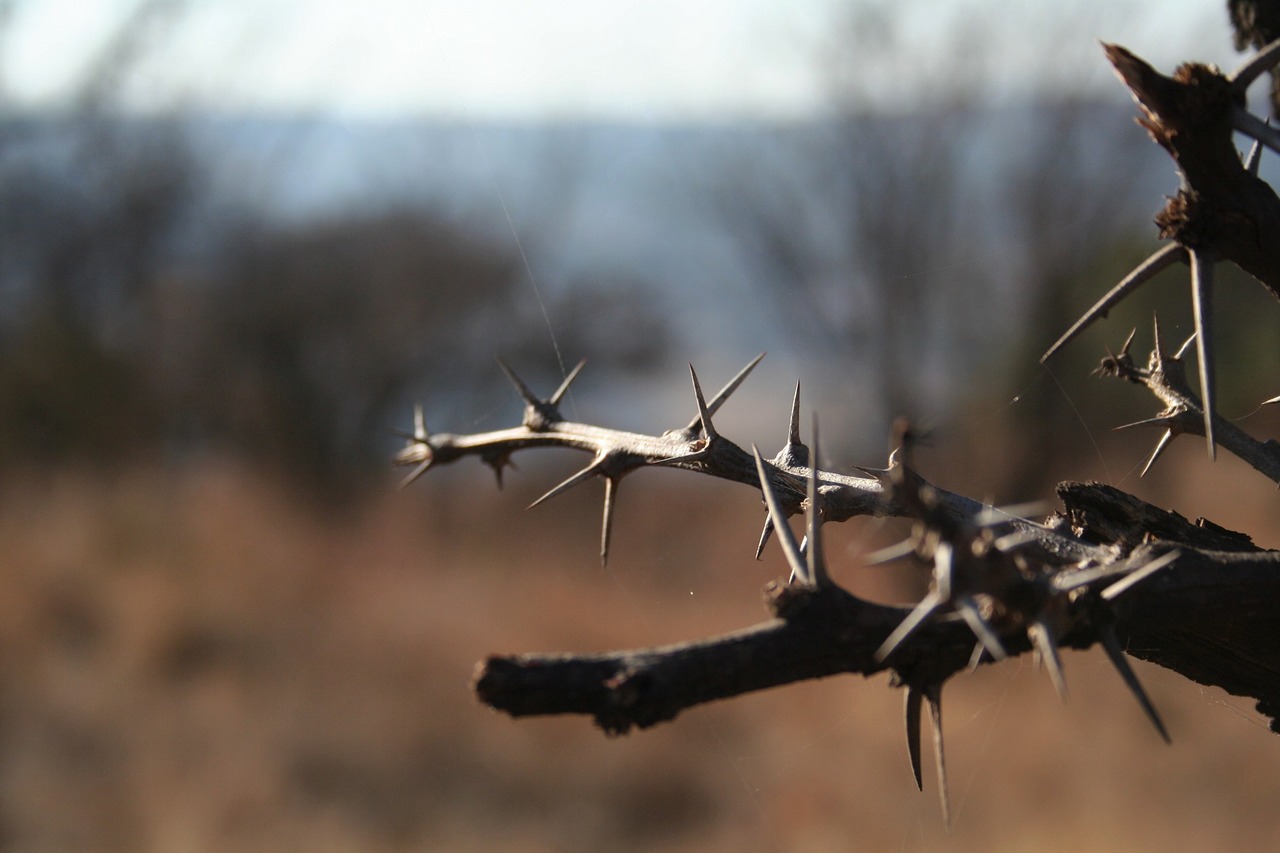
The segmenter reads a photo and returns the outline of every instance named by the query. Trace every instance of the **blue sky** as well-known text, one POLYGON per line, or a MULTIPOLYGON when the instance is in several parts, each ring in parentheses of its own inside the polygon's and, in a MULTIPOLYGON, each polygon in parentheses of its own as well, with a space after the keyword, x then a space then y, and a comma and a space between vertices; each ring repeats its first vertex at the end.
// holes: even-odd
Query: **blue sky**
MULTIPOLYGON (((683 0, 538 0, 362 0, 361 4, 297 0, 188 0, 171 25, 154 28, 154 40, 124 90, 124 104, 151 111, 182 102, 229 110, 332 112, 373 116, 438 115, 468 118, 550 118, 594 116, 638 118, 805 117, 829 103, 831 72, 825 58, 839 52, 841 19, 859 3, 836 0, 683 0)), ((1096 88, 1111 85, 1094 40, 1120 40, 1162 67, 1192 57, 1234 66, 1223 0, 1082 0, 1074 4, 956 0, 914 4, 915 8, 946 11, 942 25, 931 26, 918 12, 906 26, 913 47, 892 53, 890 77, 875 80, 875 90, 909 100, 950 85, 951 71, 929 67, 929 50, 960 22, 980 21, 988 56, 998 56, 1015 72, 999 84, 1014 93, 1065 86, 1096 88), (1047 44, 1062 51, 1062 61, 1042 63, 1047 44)), ((24 106, 57 107, 90 72, 88 61, 139 0, 18 0, 4 34, 0 73, 10 100, 24 106)))

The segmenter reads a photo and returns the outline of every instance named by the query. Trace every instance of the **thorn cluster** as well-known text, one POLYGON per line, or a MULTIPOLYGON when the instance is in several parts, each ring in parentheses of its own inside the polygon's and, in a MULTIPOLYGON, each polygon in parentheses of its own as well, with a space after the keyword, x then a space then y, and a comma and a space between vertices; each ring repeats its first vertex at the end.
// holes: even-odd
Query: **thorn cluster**
MULTIPOLYGON (((909 642, 929 623, 959 617, 975 637, 970 669, 986 660, 1001 661, 1009 656, 1008 645, 1020 633, 1045 668, 1058 695, 1066 701, 1067 688, 1059 653, 1059 637, 1069 632, 1093 633, 1163 739, 1169 740, 1166 728, 1125 658, 1116 634, 1110 603, 1173 562, 1180 554, 1173 550, 1143 565, 1110 564, 1068 571, 1036 561, 1025 550, 1037 537, 1011 526, 1036 507, 989 508, 961 522, 939 511, 935 490, 924 483, 910 468, 912 436, 905 425, 899 427, 900 444, 886 473, 895 496, 917 519, 911 538, 872 557, 879 563, 912 555, 932 565, 930 591, 883 641, 873 658, 894 668, 897 682, 906 687, 905 721, 911 768, 917 787, 921 787, 920 740, 922 702, 928 701, 944 820, 950 821, 941 720, 941 687, 952 672, 940 669, 909 642)), ((767 463, 753 447, 761 485, 770 516, 791 569, 792 580, 818 592, 833 585, 821 555, 821 514, 816 463, 808 476, 805 545, 798 545, 786 520, 787 515, 772 486, 767 463)), ((817 428, 815 419, 813 457, 817 458, 817 428)))
MULTIPOLYGON (((1189 265, 1202 410, 1203 430, 1210 458, 1216 458, 1214 423, 1215 404, 1212 296, 1215 264, 1220 258, 1208 247, 1175 242, 1162 247, 1141 263, 1080 317, 1041 357, 1042 363, 1096 320, 1106 316, 1111 308, 1166 268, 1179 261, 1189 265)), ((1258 77, 1280 63, 1280 40, 1269 45, 1224 79, 1232 99, 1230 128, 1252 137, 1255 141, 1249 152, 1242 159, 1239 169, 1256 179, 1263 145, 1280 152, 1280 132, 1268 122, 1249 114, 1243 105, 1246 90, 1258 77)), ((1132 61, 1142 62, 1115 45, 1105 45, 1106 50, 1126 84, 1134 87, 1116 60, 1121 55, 1132 61)), ((1144 105, 1147 117, 1142 123, 1168 148, 1168 138, 1156 132, 1160 118, 1144 105)))

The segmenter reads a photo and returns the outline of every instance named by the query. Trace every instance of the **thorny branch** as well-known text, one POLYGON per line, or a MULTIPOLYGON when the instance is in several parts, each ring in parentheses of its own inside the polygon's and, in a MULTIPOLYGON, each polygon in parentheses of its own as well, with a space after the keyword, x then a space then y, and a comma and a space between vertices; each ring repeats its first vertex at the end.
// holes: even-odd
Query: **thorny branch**
POLYGON ((1280 151, 1280 131, 1245 110, 1245 91, 1262 74, 1280 64, 1280 43, 1277 39, 1228 76, 1212 66, 1190 63, 1180 66, 1171 77, 1164 76, 1136 55, 1117 45, 1103 45, 1107 57, 1143 112, 1139 124, 1174 158, 1182 186, 1155 218, 1161 239, 1173 240, 1145 260, 1076 321, 1042 357, 1044 361, 1148 280, 1180 260, 1190 265, 1200 389, 1203 400, 1201 434, 1205 436, 1211 458, 1215 451, 1215 400, 1212 316, 1213 267, 1216 262, 1229 260, 1253 276, 1279 299, 1280 295, 1280 198, 1257 174, 1262 145, 1280 151), (1242 161, 1231 140, 1235 131, 1253 137, 1257 142, 1242 161))
MULTIPOLYGON (((535 505, 596 477, 605 485, 600 557, 607 561, 617 486, 626 475, 645 467, 676 467, 760 488, 768 509, 756 556, 774 532, 791 568, 791 581, 766 588, 770 620, 732 634, 674 646, 590 655, 493 656, 478 666, 474 688, 483 702, 515 716, 581 712, 612 734, 669 720, 690 706, 796 681, 843 673, 890 672, 893 685, 904 687, 908 750, 920 786, 920 728, 928 703, 944 817, 949 817, 941 725, 941 687, 956 672, 1030 651, 1043 664, 1055 689, 1065 697, 1067 686, 1058 650, 1100 645, 1162 738, 1169 734, 1126 659, 1126 652, 1257 702, 1280 733, 1280 552, 1261 551, 1246 537, 1203 520, 1193 523, 1109 486, 1063 482, 1058 490, 1065 509, 1040 524, 929 484, 911 466, 912 432, 900 424, 888 466, 851 475, 819 469, 816 423, 812 449, 800 442, 799 387, 792 402, 787 441, 771 461, 744 450, 715 430, 713 417, 759 361, 757 357, 708 401, 691 365, 696 415, 687 425, 654 436, 565 420, 558 407, 581 364, 548 399, 538 398, 512 370, 502 366, 526 405, 518 427, 473 435, 431 434, 420 407, 395 464, 412 468, 406 484, 433 468, 475 455, 501 477, 514 452, 537 447, 568 447, 591 454, 587 466, 546 493, 535 505), (930 591, 914 608, 863 601, 831 580, 822 555, 822 524, 862 515, 914 518, 912 537, 878 555, 879 562, 910 557, 932 568, 930 591), (804 513, 805 540, 798 544, 786 519, 804 513)), ((1172 239, 1101 299, 1045 354, 1046 358, 1152 276, 1178 261, 1190 264, 1202 402, 1188 388, 1181 358, 1191 342, 1167 356, 1158 339, 1145 369, 1128 354, 1131 338, 1099 370, 1147 386, 1167 407, 1144 424, 1165 429, 1147 467, 1183 431, 1204 435, 1280 483, 1280 459, 1275 442, 1258 443, 1213 412, 1211 304, 1213 262, 1232 260, 1280 297, 1280 199, 1256 176, 1258 149, 1241 162, 1229 140, 1237 129, 1280 151, 1280 134, 1243 111, 1243 89, 1280 60, 1278 41, 1229 77, 1202 65, 1184 65, 1168 79, 1122 48, 1106 45, 1106 54, 1145 112, 1141 122, 1177 162, 1184 186, 1158 218, 1163 238, 1172 239)))

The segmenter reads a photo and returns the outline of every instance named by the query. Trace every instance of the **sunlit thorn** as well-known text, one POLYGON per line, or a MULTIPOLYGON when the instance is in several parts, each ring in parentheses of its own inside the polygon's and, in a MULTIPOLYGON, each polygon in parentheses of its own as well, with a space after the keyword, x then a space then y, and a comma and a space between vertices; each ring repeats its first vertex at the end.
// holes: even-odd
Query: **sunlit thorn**
POLYGON ((767 511, 755 554, 755 559, 760 560, 764 549, 772 534, 773 530, 773 523, 772 518, 767 511))
POLYGON ((999 551, 1005 554, 1039 541, 1039 537, 1035 531, 1025 530, 1027 531, 1017 531, 997 538, 992 545, 999 551))
POLYGON ((822 524, 818 485, 819 445, 818 417, 815 412, 813 418, 813 427, 812 450, 810 456, 810 468, 807 486, 808 511, 806 521, 806 534, 807 546, 805 550, 809 582, 816 587, 827 585, 829 580, 824 559, 820 529, 822 524))
POLYGON ((1101 596, 1104 600, 1112 601, 1167 567, 1177 560, 1181 555, 1181 551, 1176 549, 1168 552, 1129 573, 1102 591, 1101 596))
POLYGON ((981 641, 975 642, 967 666, 967 671, 970 673, 976 672, 978 668, 982 663, 984 658, 988 657, 986 650, 981 641))
POLYGON ((526 405, 536 407, 540 406, 542 403, 523 381, 501 358, 497 358, 497 362, 526 405))
POLYGON ((561 384, 548 400, 548 403, 553 406, 557 406, 561 401, 572 383, 576 378, 584 367, 586 363, 586 359, 582 359, 570 372, 564 379, 561 384))
MULTIPOLYGON (((1243 167, 1247 173, 1256 177, 1259 171, 1262 149, 1261 141, 1255 140, 1251 145, 1249 150, 1242 162, 1243 167)), ((1268 117, 1266 123, 1269 127, 1270 122, 1268 117)))
POLYGON ((1231 116, 1232 128, 1252 138, 1259 143, 1268 147, 1275 151, 1280 152, 1280 131, 1248 112, 1243 107, 1234 107, 1231 116))
POLYGON ((404 488, 408 486, 426 472, 431 465, 433 460, 428 458, 419 465, 407 476, 400 482, 399 487, 404 488))
POLYGON ((1158 250, 1141 263, 1078 319, 1040 359, 1042 364, 1056 352, 1099 318, 1106 316, 1112 307, 1147 281, 1174 263, 1185 259, 1186 251, 1180 244, 1171 243, 1158 250))
POLYGON ((689 365, 699 416, 690 426, 690 431, 696 425, 700 425, 703 434, 709 445, 712 440, 717 437, 711 418, 711 414, 704 397, 696 372, 692 364, 689 365))
POLYGON ((1193 332, 1178 348, 1171 356, 1172 359, 1178 360, 1183 358, 1192 345, 1198 338, 1198 334, 1193 332))
POLYGON ((592 464, 568 478, 547 492, 530 504, 528 508, 531 509, 596 476, 599 472, 598 462, 593 462, 592 464))
MULTIPOLYGON (((705 408, 708 416, 714 416, 720 408, 742 383, 765 356, 766 352, 762 352, 739 371, 710 401, 700 408, 698 417, 691 421, 686 429, 690 431, 704 423, 702 409, 705 408)), ((697 381, 695 374, 694 381, 696 387, 697 381)), ((694 368, 690 365, 691 373, 694 368)))
POLYGON ((921 712, 924 695, 913 686, 907 685, 904 707, 905 726, 909 758, 912 774, 918 790, 923 791, 921 764, 921 729, 922 725, 921 712))
POLYGON ((930 591, 884 641, 874 655, 875 662, 883 662, 931 616, 942 606, 942 600, 936 591, 930 591))
POLYGON ((1140 473, 1140 478, 1145 477, 1146 474, 1171 443, 1175 436, 1174 429, 1167 429, 1163 434, 1140 473))
POLYGON ((1008 655, 991 625, 982 615, 975 601, 969 595, 958 596, 954 603, 955 607, 988 654, 998 661, 1006 660, 1008 655))
POLYGON ((617 491, 618 479, 613 477, 604 476, 605 490, 604 495, 600 554, 602 567, 607 566, 614 514, 615 503, 617 491))
POLYGON ((1036 651, 1039 659, 1045 667, 1052 683, 1061 700, 1065 702, 1069 696, 1061 664, 1056 638, 1049 624, 1042 619, 1036 619, 1027 629, 1027 635, 1036 651))
POLYGON ((1130 347, 1136 336, 1137 327, 1134 327, 1129 334, 1126 339, 1120 350, 1120 355, 1127 355, 1130 347))
POLYGON ((1214 405, 1213 348, 1211 337, 1213 271, 1214 259, 1203 252, 1191 252, 1191 271, 1193 286, 1193 307, 1197 340, 1197 350, 1205 434, 1210 459, 1216 458, 1216 448, 1213 430, 1214 405))
POLYGON ((986 507, 974 517, 974 523, 980 527, 988 527, 1016 520, 1021 521, 1029 521, 1029 516, 1044 514, 1047 510, 1047 504, 1043 500, 997 507, 986 507))
POLYGON ((862 562, 863 565, 869 567, 883 564, 907 557, 915 552, 917 543, 913 537, 878 550, 867 555, 862 562))
POLYGON ((1099 638, 1111 662, 1139 703, 1148 718, 1166 743, 1171 743, 1171 739, 1159 715, 1128 662, 1120 645, 1113 626, 1107 625, 1099 629, 1099 638))
POLYGON ((424 410, 421 404, 417 404, 414 410, 414 427, 413 438, 418 441, 426 441, 428 438, 428 433, 425 418, 424 410))
POLYGON ((1228 79, 1238 92, 1243 92, 1261 75, 1280 63, 1280 39, 1268 44, 1229 75, 1228 79))
POLYGON ((951 823, 951 817, 945 759, 940 698, 940 685, 930 686, 924 697, 928 700, 934 743, 934 749, 941 807, 943 814, 944 824, 949 830, 951 823))
POLYGON ((806 561, 797 544, 794 534, 786 520, 786 513, 775 493, 766 469, 766 464, 757 447, 753 444, 752 449, 763 495, 785 556, 794 576, 804 576, 807 572, 806 561))
POLYGON ((797 381, 793 399, 789 423, 788 438, 788 445, 793 446, 801 446, 800 429, 800 383, 797 381))

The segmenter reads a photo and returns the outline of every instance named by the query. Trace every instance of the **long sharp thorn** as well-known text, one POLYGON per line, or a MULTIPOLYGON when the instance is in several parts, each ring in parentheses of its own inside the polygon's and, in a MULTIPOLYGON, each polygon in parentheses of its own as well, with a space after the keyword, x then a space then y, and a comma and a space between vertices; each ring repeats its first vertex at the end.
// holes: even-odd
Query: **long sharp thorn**
POLYGON ((1175 436, 1172 429, 1167 429, 1162 436, 1140 473, 1140 478, 1144 477, 1156 461, 1164 452, 1171 443, 1175 436))
POLYGON ((766 514, 762 530, 759 538, 755 556, 756 561, 760 559, 764 549, 773 532, 773 523, 771 515, 766 514))
POLYGON ((709 402, 707 406, 709 413, 714 416, 720 408, 737 389, 766 355, 765 351, 761 352, 738 372, 709 402))
POLYGON ((604 477, 605 488, 601 538, 601 567, 607 566, 618 481, 615 477, 604 477))
POLYGON ((930 688, 926 694, 929 706, 933 735, 936 766, 940 799, 944 822, 945 826, 949 829, 951 824, 951 815, 947 780, 940 699, 940 686, 935 686, 930 688))
POLYGON ((793 398, 789 424, 788 445, 793 446, 797 446, 801 445, 800 431, 800 383, 797 382, 793 398))
POLYGON ((1096 320, 1106 315, 1112 307, 1144 283, 1169 266, 1185 257, 1185 251, 1181 245, 1172 242, 1154 253, 1141 263, 1078 319, 1040 359, 1042 364, 1056 352, 1096 320))
POLYGON ((798 546, 793 532, 787 522, 787 516, 774 491, 765 467, 765 463, 757 447, 753 444, 752 449, 763 494, 780 543, 793 574, 804 575, 807 570, 805 559, 798 546))
MULTIPOLYGON (((1257 176, 1259 171, 1262 149, 1262 145, 1260 141, 1254 140, 1247 154, 1243 160, 1242 164, 1244 168, 1250 175, 1257 176)), ((1269 125, 1269 118, 1266 123, 1269 125)))
POLYGON ((1164 554, 1125 576, 1102 591, 1101 596, 1106 600, 1111 601, 1148 579, 1174 562, 1181 556, 1181 551, 1176 549, 1164 554))
POLYGON ((597 464, 593 462, 592 464, 568 478, 547 492, 530 504, 528 508, 531 509, 590 479, 598 474, 597 464))
POLYGON ((908 753, 913 777, 918 790, 923 790, 921 766, 921 727, 922 723, 921 714, 923 694, 913 686, 907 685, 904 711, 908 753))
POLYGON ((1042 619, 1037 619, 1027 628, 1027 633, 1047 671, 1051 681, 1061 700, 1065 702, 1069 696, 1062 668, 1056 639, 1050 626, 1042 619))
POLYGON ((955 607, 968 625, 985 650, 997 661, 1005 660, 1008 656, 993 628, 982 615, 975 602, 970 596, 965 595, 958 598, 955 603, 955 607))
POLYGON ((428 433, 425 421, 425 417, 423 408, 420 404, 415 406, 414 413, 414 424, 413 439, 419 441, 426 441, 428 437, 428 433))
POLYGON ((1198 334, 1193 332, 1179 347, 1172 355, 1172 358, 1177 359, 1182 359, 1193 343, 1195 343, 1198 338, 1198 334))
POLYGON ((977 514, 974 519, 974 523, 981 527, 996 525, 1015 520, 1029 520, 1030 516, 1043 514, 1048 510, 1045 501, 1035 501, 998 507, 988 507, 977 514))
POLYGON ((425 473, 432 463, 433 459, 427 459, 418 466, 400 482, 400 488, 405 488, 425 473))
POLYGON ((497 362, 524 402, 528 405, 536 407, 542 403, 517 374, 499 357, 497 362))
MULTIPOLYGON (((687 429, 691 430, 703 423, 702 412, 703 407, 709 416, 714 416, 722 406, 766 355, 763 351, 744 367, 707 403, 700 407, 698 416, 689 423, 687 429)), ((694 375, 694 382, 699 394, 701 393, 697 383, 696 373, 694 375)), ((690 365, 691 373, 693 370, 692 365, 690 365)))
POLYGON ((689 425, 690 431, 696 426, 700 425, 705 438, 710 442, 716 435, 711 419, 712 414, 707 405, 696 372, 691 363, 690 370, 699 416, 689 425))
POLYGON ((1191 252, 1191 269, 1193 285, 1193 304, 1197 341, 1197 350, 1205 433, 1210 459, 1216 458, 1216 448, 1213 430, 1214 405, 1213 346, 1211 336, 1212 312, 1213 259, 1201 252, 1191 252))
POLYGON ((1232 128, 1251 137, 1261 144, 1280 152, 1280 131, 1247 112, 1243 107, 1237 107, 1232 110, 1232 128))
POLYGON ((807 498, 809 506, 806 522, 806 537, 808 545, 805 551, 806 555, 809 582, 815 586, 823 586, 829 582, 823 554, 820 529, 822 523, 818 487, 819 441, 818 419, 815 412, 813 419, 813 428, 812 449, 810 455, 810 468, 807 486, 807 498))
POLYGON ((564 379, 561 384, 547 401, 553 406, 558 405, 573 382, 584 367, 586 363, 585 357, 576 365, 564 379))
POLYGON ((1108 625, 1099 630, 1100 640, 1109 658, 1166 744, 1171 743, 1171 739, 1159 715, 1124 655, 1112 626, 1108 625))
POLYGON ((1248 88, 1259 76, 1277 65, 1280 61, 1280 40, 1276 40, 1265 46, 1256 54, 1250 58, 1227 77, 1236 89, 1241 92, 1248 88))
POLYGON ((897 647, 911 636, 942 604, 942 600, 935 591, 931 591, 924 597, 910 613, 885 640, 876 652, 873 658, 878 662, 882 662, 892 654, 897 647))
POLYGON ((916 542, 914 538, 910 538, 898 543, 878 550, 866 556, 862 563, 866 567, 879 565, 901 559, 913 553, 916 548, 916 542))
POLYGON ((1126 339, 1120 350, 1120 354, 1127 354, 1129 349, 1133 342, 1136 336, 1136 327, 1134 327, 1129 334, 1126 339))
POLYGON ((1159 361, 1163 361, 1164 355, 1161 338, 1158 318, 1153 312, 1153 349, 1159 361))

